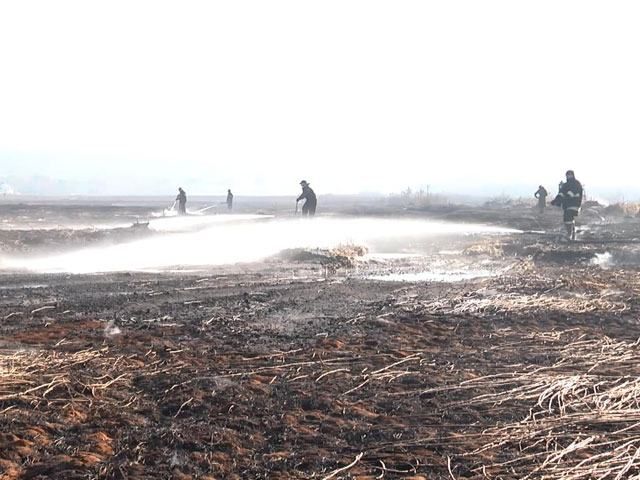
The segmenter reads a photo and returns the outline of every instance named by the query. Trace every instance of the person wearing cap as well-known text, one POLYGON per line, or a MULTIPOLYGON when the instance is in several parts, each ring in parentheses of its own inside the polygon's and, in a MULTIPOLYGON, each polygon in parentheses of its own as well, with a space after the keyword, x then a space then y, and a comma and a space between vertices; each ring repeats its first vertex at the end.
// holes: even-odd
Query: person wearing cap
POLYGON ((180 186, 179 188, 179 192, 176 198, 176 200, 178 203, 178 214, 181 215, 186 215, 186 206, 187 198, 186 193, 180 186))
POLYGON ((581 184, 576 178, 573 170, 566 171, 566 181, 560 184, 559 192, 555 199, 552 201, 552 205, 558 206, 562 207, 564 213, 563 218, 564 223, 567 233, 568 240, 576 240, 575 219, 579 213, 583 198, 583 188, 581 184))
POLYGON ((305 202, 302 208, 302 216, 314 216, 315 214, 317 203, 317 198, 314 192, 310 187, 310 185, 306 180, 303 180, 299 183, 302 187, 302 194, 297 198, 296 203, 304 199, 305 202))
POLYGON ((233 207, 233 197, 234 197, 230 189, 228 189, 228 191, 226 201, 227 206, 229 211, 231 211, 233 207))
POLYGON ((540 214, 543 214, 546 206, 546 198, 548 195, 547 191, 541 184, 538 189, 534 194, 534 197, 538 199, 538 207, 540 214))

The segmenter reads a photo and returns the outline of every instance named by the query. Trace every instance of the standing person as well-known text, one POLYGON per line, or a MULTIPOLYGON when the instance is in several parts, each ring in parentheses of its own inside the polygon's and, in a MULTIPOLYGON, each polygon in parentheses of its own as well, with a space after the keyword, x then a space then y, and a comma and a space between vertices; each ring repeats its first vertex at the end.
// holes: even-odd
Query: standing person
POLYGON ((564 212, 563 217, 564 224, 567 232, 567 236, 569 240, 576 240, 575 219, 579 213, 583 198, 583 188, 581 184, 575 177, 573 170, 566 171, 566 182, 561 182, 559 192, 555 199, 552 202, 553 205, 562 207, 564 212))
POLYGON ((186 193, 180 186, 179 188, 179 192, 176 198, 176 200, 178 203, 178 214, 181 215, 186 215, 186 206, 187 198, 186 193))
POLYGON ((233 207, 233 197, 234 197, 230 189, 228 189, 227 197, 226 200, 227 206, 229 211, 231 211, 233 207))
POLYGON ((297 198, 296 203, 304 199, 306 200, 302 208, 302 216, 314 216, 315 214, 317 203, 317 198, 314 192, 310 187, 308 182, 305 180, 303 180, 299 183, 302 187, 302 194, 297 198))
POLYGON ((538 199, 538 207, 540 214, 543 214, 546 206, 546 198, 548 195, 547 191, 541 184, 536 192, 535 191, 534 197, 538 199))

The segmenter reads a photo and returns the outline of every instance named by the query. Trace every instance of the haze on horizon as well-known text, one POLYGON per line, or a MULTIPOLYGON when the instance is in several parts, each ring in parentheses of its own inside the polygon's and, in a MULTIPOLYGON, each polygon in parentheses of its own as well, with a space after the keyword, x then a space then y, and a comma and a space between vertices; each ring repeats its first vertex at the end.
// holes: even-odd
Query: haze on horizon
POLYGON ((522 2, 509 1, 385 2, 375 0, 307 2, 296 0, 217 2, 112 1, 3 2, 0 7, 0 181, 25 181, 40 176, 41 189, 58 188, 97 194, 172 194, 179 184, 193 194, 223 194, 228 186, 247 195, 297 193, 299 180, 307 178, 320 193, 392 192, 429 184, 436 190, 457 192, 504 191, 543 184, 553 191, 567 168, 572 168, 591 191, 640 197, 636 181, 640 176, 640 51, 640 4, 632 1, 600 2, 585 0, 522 2))

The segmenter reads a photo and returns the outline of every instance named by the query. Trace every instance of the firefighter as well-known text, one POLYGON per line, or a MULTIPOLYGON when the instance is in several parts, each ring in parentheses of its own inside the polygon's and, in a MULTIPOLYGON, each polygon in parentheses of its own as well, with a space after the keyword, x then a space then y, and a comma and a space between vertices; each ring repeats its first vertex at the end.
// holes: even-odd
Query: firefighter
POLYGON ((548 195, 548 193, 546 189, 545 189, 541 184, 536 192, 535 191, 534 197, 538 199, 538 207, 540 214, 543 214, 546 206, 546 199, 548 195))
POLYGON ((575 174, 573 170, 566 171, 566 181, 560 184, 559 192, 555 199, 552 201, 552 205, 562 207, 563 211, 563 220, 565 228, 567 232, 567 237, 570 241, 574 241, 576 237, 575 219, 579 213, 583 198, 583 188, 581 183, 575 178, 575 174))
POLYGON ((229 212, 231 212, 233 207, 233 199, 234 197, 230 189, 228 189, 227 198, 226 197, 226 202, 229 212))
POLYGON ((187 198, 186 193, 180 186, 179 188, 179 192, 176 198, 176 200, 178 203, 178 214, 181 215, 186 215, 186 206, 187 198))
POLYGON ((300 184, 302 188, 302 194, 297 198, 296 203, 304 199, 305 202, 302 208, 302 216, 308 216, 312 217, 315 215, 317 203, 317 198, 314 191, 310 188, 310 184, 306 180, 302 180, 300 184))

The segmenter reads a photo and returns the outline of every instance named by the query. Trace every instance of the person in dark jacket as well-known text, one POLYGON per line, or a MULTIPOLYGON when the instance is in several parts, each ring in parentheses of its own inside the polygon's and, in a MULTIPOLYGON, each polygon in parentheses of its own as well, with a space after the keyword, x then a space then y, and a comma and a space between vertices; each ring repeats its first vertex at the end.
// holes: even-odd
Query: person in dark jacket
POLYGON ((535 191, 534 197, 538 199, 538 207, 540 214, 544 213, 544 212, 546 205, 546 199, 548 195, 548 193, 546 189, 545 189, 541 184, 536 192, 535 191))
POLYGON ((583 198, 583 188, 581 184, 575 177, 573 170, 566 171, 566 182, 561 182, 558 195, 552 202, 552 205, 562 207, 564 213, 563 219, 569 241, 576 239, 575 219, 579 213, 583 198))
POLYGON ((179 192, 176 198, 176 200, 178 203, 178 214, 181 215, 186 215, 186 206, 187 198, 186 193, 180 186, 179 188, 179 192))
POLYGON ((231 211, 233 207, 233 197, 234 197, 230 189, 228 189, 228 191, 226 201, 227 206, 229 211, 231 211))
POLYGON ((317 198, 314 192, 310 187, 308 182, 305 180, 303 180, 299 183, 302 187, 302 194, 297 198, 296 203, 304 199, 305 202, 302 208, 302 216, 314 216, 316 211, 317 202, 317 198))

